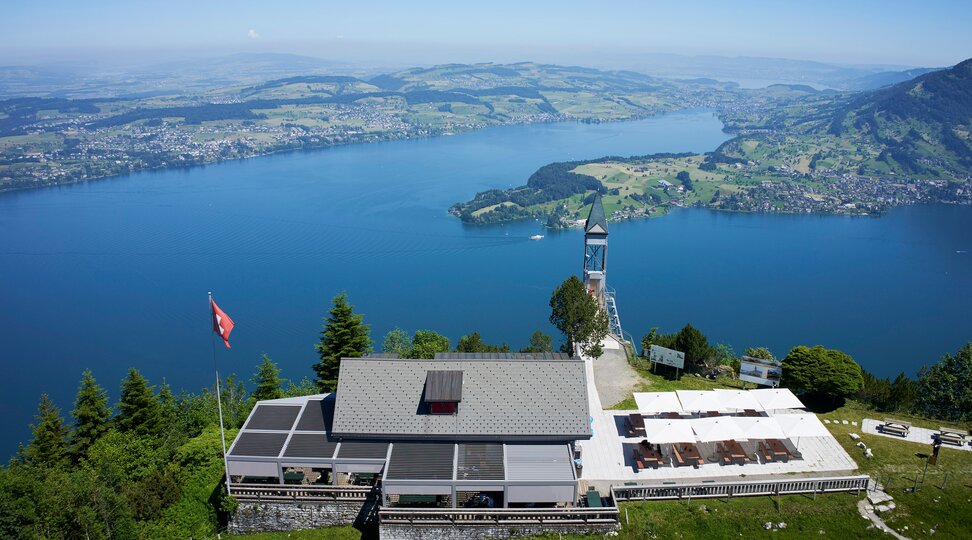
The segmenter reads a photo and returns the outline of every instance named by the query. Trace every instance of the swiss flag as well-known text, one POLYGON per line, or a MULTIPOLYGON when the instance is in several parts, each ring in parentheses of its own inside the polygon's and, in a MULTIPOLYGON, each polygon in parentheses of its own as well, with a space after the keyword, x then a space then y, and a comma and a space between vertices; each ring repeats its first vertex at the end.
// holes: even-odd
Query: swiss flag
POLYGON ((222 339, 226 347, 230 349, 229 338, 230 334, 234 327, 234 323, 232 319, 219 308, 210 296, 210 300, 213 323, 213 331, 217 333, 222 339))

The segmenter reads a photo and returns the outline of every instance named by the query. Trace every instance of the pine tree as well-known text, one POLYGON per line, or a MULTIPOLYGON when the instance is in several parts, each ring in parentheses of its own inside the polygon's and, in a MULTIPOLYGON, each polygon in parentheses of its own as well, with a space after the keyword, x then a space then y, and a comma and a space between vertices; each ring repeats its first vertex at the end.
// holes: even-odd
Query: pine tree
POLYGON ((118 405, 119 414, 116 420, 119 430, 140 435, 158 435, 161 429, 162 417, 161 407, 153 392, 154 388, 148 385, 148 381, 134 368, 130 368, 128 375, 122 384, 121 399, 118 405))
POLYGON ((353 306, 348 303, 346 293, 342 293, 334 297, 333 304, 321 335, 320 343, 315 345, 321 360, 314 367, 317 377, 317 385, 324 393, 336 389, 341 357, 360 357, 371 351, 372 342, 369 336, 370 325, 363 324, 363 315, 353 313, 353 306))
POLYGON ((257 401, 273 399, 278 399, 284 397, 282 386, 282 381, 280 377, 280 368, 270 359, 268 355, 264 354, 257 373, 252 381, 257 386, 251 396, 253 401, 257 401))
POLYGON ((32 425, 33 438, 24 453, 26 458, 32 463, 38 465, 55 466, 63 462, 67 455, 67 442, 68 430, 64 423, 59 410, 46 393, 42 393, 36 417, 37 423, 32 425))
POLYGON ((76 461, 87 455, 88 448, 108 429, 108 421, 111 415, 107 393, 104 388, 98 385, 90 370, 85 370, 75 399, 74 408, 71 414, 74 420, 74 426, 71 436, 71 453, 76 461))

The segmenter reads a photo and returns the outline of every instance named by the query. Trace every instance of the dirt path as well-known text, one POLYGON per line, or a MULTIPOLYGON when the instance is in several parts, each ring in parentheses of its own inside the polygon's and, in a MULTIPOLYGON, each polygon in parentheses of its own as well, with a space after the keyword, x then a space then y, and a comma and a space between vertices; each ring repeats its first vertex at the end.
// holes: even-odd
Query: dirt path
POLYGON ((608 337, 603 355, 593 362, 595 385, 602 404, 606 408, 610 407, 627 398, 632 391, 637 387, 640 378, 636 371, 628 364, 625 351, 613 337, 608 337))

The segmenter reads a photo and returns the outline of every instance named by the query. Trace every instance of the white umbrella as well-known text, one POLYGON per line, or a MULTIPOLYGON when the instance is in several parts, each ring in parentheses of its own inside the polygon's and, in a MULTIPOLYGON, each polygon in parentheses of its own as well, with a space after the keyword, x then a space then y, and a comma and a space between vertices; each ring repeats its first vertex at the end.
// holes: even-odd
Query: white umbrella
POLYGON ((734 420, 741 430, 743 434, 743 438, 751 440, 756 439, 782 439, 787 437, 774 417, 735 417, 734 420))
POLYGON ((689 420, 679 419, 646 419, 645 424, 646 436, 648 441, 655 444, 690 442, 694 442, 696 438, 689 420))
POLYGON ((787 438, 807 436, 831 436, 830 432, 820 421, 815 414, 805 413, 807 414, 782 414, 773 416, 787 438))
POLYGON ((739 427, 735 422, 736 418, 725 416, 721 416, 688 420, 699 441, 704 442, 722 441, 742 438, 742 432, 739 427))
POLYGON ((787 409, 801 409, 805 407, 803 403, 787 388, 766 388, 751 390, 750 393, 757 399, 764 409, 768 410, 787 409))
POLYGON ((797 448, 799 445, 799 438, 805 436, 811 437, 832 436, 830 432, 820 421, 814 414, 807 413, 805 414, 782 414, 774 416, 782 430, 788 438, 797 437, 797 448))
POLYGON ((682 412, 682 407, 675 393, 673 392, 643 392, 633 394, 638 410, 642 414, 647 415, 670 412, 682 412))
POLYGON ((744 409, 763 410, 764 408, 750 392, 742 390, 716 389, 715 393, 719 401, 724 409, 744 409))
POLYGON ((677 390, 676 393, 684 411, 713 411, 724 410, 718 398, 714 392, 710 391, 684 390, 677 390))

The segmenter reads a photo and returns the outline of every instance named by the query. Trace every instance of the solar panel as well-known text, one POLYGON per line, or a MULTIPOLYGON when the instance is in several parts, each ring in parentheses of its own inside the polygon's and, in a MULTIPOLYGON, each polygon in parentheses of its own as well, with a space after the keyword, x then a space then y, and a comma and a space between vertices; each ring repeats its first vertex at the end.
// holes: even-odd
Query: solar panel
POLYGON ((259 404, 251 415, 244 429, 277 430, 284 430, 289 431, 292 427, 296 418, 300 411, 300 406, 288 405, 290 406, 259 404))
POLYGON ((285 443, 288 433, 258 433, 243 431, 238 437, 234 446, 230 454, 236 456, 245 456, 276 457, 285 443))

